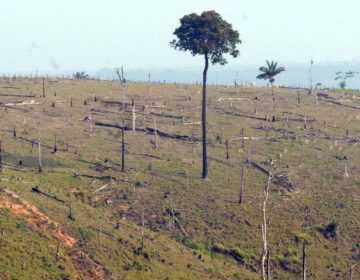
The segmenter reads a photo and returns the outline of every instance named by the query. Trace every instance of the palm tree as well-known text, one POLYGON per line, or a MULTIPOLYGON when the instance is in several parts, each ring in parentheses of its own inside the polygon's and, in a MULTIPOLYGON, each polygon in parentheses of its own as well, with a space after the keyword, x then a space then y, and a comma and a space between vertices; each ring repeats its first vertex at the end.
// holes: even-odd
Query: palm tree
POLYGON ((315 89, 320 89, 322 87, 322 83, 321 82, 318 82, 317 84, 316 82, 315 89))
POLYGON ((347 79, 352 78, 357 74, 358 74, 358 72, 350 71, 344 72, 340 71, 336 73, 335 81, 336 80, 340 80, 339 85, 339 86, 344 94, 345 89, 347 85, 347 79))
POLYGON ((272 88, 272 95, 273 93, 273 84, 275 80, 274 77, 284 71, 285 71, 285 68, 283 67, 277 67, 278 63, 273 61, 270 62, 267 60, 266 59, 267 67, 260 67, 259 70, 260 72, 264 72, 263 73, 258 75, 256 78, 259 79, 269 80, 270 83, 272 88))
POLYGON ((84 72, 77 72, 73 74, 73 78, 76 79, 86 79, 90 76, 84 72))

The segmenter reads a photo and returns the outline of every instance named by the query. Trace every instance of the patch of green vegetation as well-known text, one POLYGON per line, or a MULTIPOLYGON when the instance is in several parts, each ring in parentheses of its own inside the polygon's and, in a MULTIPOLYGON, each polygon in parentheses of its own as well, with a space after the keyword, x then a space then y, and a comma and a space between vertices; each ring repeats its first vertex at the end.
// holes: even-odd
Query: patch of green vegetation
POLYGON ((293 232, 293 233, 295 240, 296 243, 300 243, 305 242, 305 243, 310 244, 311 240, 311 238, 309 234, 308 233, 300 232, 293 232))
MULTIPOLYGON (((245 164, 243 203, 238 205, 241 167, 248 156, 271 172, 286 174, 294 184, 292 190, 271 184, 267 209, 268 227, 268 243, 271 250, 273 276, 295 279, 300 271, 301 243, 307 242, 307 261, 309 274, 315 279, 334 279, 334 273, 328 268, 336 261, 339 275, 347 276, 349 267, 359 253, 353 246, 359 242, 354 232, 359 226, 360 207, 358 203, 360 178, 356 169, 360 151, 356 143, 360 114, 358 109, 334 104, 323 98, 316 105, 313 97, 300 89, 301 105, 297 103, 297 89, 274 89, 274 97, 267 88, 239 88, 239 96, 233 87, 208 85, 208 101, 209 181, 201 180, 201 147, 198 141, 184 141, 160 136, 160 149, 154 149, 152 133, 126 131, 126 172, 121 172, 120 131, 115 128, 96 126, 95 122, 114 124, 119 123, 120 112, 117 105, 105 106, 103 100, 118 100, 118 82, 89 80, 46 80, 46 98, 35 98, 41 105, 24 106, 23 112, 9 106, 0 119, 2 129, 1 140, 4 151, 0 188, 7 188, 17 193, 78 240, 76 247, 91 256, 92 260, 110 272, 113 278, 125 277, 129 279, 202 279, 214 278, 231 279, 257 279, 261 252, 261 236, 263 187, 267 176, 245 164), (316 232, 322 232, 332 219, 337 222, 336 237, 315 242, 316 232), (42 143, 43 173, 37 173, 37 140, 40 131, 42 143), (171 209, 190 238, 185 241, 183 232, 171 217, 171 209), (244 141, 244 148, 239 138, 242 127, 246 137, 253 137, 244 141), (230 159, 226 159, 225 140, 229 140, 230 159), (91 116, 94 130, 90 131, 90 122, 83 121, 85 116, 91 116), (37 185, 46 195, 41 195, 30 190, 37 185), (58 152, 52 154, 55 134, 57 138, 58 152), (75 221, 68 219, 70 200, 75 221), (265 122, 265 115, 277 117, 275 122, 265 122), (141 253, 135 255, 142 242, 142 231, 145 243, 141 253), (18 133, 15 139, 11 133, 15 125, 18 133), (349 177, 343 176, 346 161, 349 177), (277 102, 277 109, 273 108, 273 97, 277 102), (346 130, 349 130, 350 140, 346 140, 346 130), (68 104, 71 96, 73 100, 73 108, 68 104), (304 116, 307 116, 307 125, 304 129, 304 116), (93 94, 97 96, 97 103, 92 98, 93 94), (270 155, 274 165, 269 164, 270 155), (216 138, 221 135, 222 143, 216 138)), ((9 215, 14 222, 8 223, 0 217, 0 227, 5 226, 3 254, 0 258, 0 267, 11 268, 1 274, 22 279, 25 272, 37 279, 88 278, 88 273, 65 248, 60 245, 63 270, 54 260, 56 250, 55 223, 40 229, 8 210, 1 209, 2 216, 9 215), (22 273, 22 261, 31 255, 31 246, 42 248, 30 262, 34 268, 26 267, 22 273)), ((141 110, 137 110, 137 128, 153 127, 155 115, 158 130, 170 134, 201 136, 200 116, 201 90, 199 85, 152 83, 154 96, 148 98, 147 84, 130 82, 125 100, 145 107, 144 118, 141 110)), ((42 83, 34 79, 18 79, 9 83, 27 93, 42 92, 42 83)), ((344 104, 360 108, 360 100, 350 97, 344 104)), ((20 98, 8 96, 2 98, 3 103, 16 101, 20 98)), ((131 113, 126 111, 126 126, 131 127, 131 113)), ((341 93, 329 91, 330 96, 338 101, 341 93)), ((22 203, 0 191, 0 197, 5 196, 15 203, 22 203)), ((18 91, 0 87, 0 94, 18 91)), ((9 86, 8 82, 1 80, 1 85, 9 86)))
POLYGON ((225 255, 233 257, 236 261, 243 263, 245 263, 251 256, 252 255, 248 252, 241 249, 237 247, 227 247, 219 243, 215 243, 211 248, 212 252, 216 253, 220 253, 225 255))

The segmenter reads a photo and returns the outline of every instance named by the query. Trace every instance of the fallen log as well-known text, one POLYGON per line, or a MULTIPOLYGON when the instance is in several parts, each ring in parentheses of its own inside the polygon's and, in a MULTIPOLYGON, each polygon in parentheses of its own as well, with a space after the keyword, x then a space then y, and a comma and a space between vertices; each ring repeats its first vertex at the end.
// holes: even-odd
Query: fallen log
POLYGON ((65 204, 65 201, 56 197, 57 196, 48 195, 50 194, 45 193, 39 189, 39 186, 36 186, 32 188, 32 192, 43 195, 50 198, 55 200, 57 201, 65 204))
MULTIPOLYGON (((175 139, 187 141, 200 141, 201 139, 197 137, 185 135, 173 134, 168 133, 160 131, 156 129, 156 134, 157 132, 158 136, 162 137, 175 139)), ((148 127, 146 127, 146 130, 151 133, 154 133, 155 131, 155 129, 148 127)))
POLYGON ((120 179, 115 177, 109 176, 97 176, 86 174, 77 173, 73 173, 73 176, 76 177, 83 177, 87 178, 100 180, 100 181, 105 180, 112 181, 116 182, 133 183, 133 181, 129 179, 120 179))
MULTIPOLYGON (((272 181, 274 184, 284 188, 288 191, 290 192, 294 189, 294 185, 292 181, 289 178, 287 174, 280 173, 276 173, 278 174, 274 175, 272 181)), ((266 175, 269 176, 271 172, 269 171, 264 167, 249 158, 244 161, 249 164, 253 167, 261 172, 266 175)))
POLYGON ((0 88, 9 89, 21 89, 19 87, 7 86, 4 86, 0 87, 0 88))
POLYGON ((159 117, 163 117, 177 119, 190 118, 188 117, 182 116, 178 116, 166 114, 160 113, 150 112, 150 115, 158 116, 159 117))
POLYGON ((235 139, 230 139, 229 142, 243 140, 261 140, 266 138, 264 137, 253 137, 251 136, 247 137, 243 136, 245 137, 233 138, 235 139))
POLYGON ((269 176, 270 172, 271 171, 269 171, 264 167, 252 160, 250 159, 252 158, 248 157, 245 162, 246 163, 258 170, 264 174, 268 176, 269 176))
MULTIPOLYGON (((119 106, 120 110, 122 110, 123 106, 123 105, 122 101, 113 100, 109 100, 101 99, 100 101, 105 107, 118 106, 119 106)), ((132 108, 132 103, 126 102, 124 104, 125 109, 130 108, 132 108)), ((141 105, 135 105, 136 109, 143 110, 147 106, 141 105)))
POLYGON ((241 114, 233 112, 224 111, 216 110, 216 112, 224 114, 237 116, 240 117, 248 118, 262 121, 266 121, 267 119, 265 118, 253 116, 248 115, 244 114, 241 114))
POLYGON ((360 108, 358 107, 353 106, 340 103, 340 102, 332 100, 324 100, 324 102, 325 102, 341 106, 349 108, 354 109, 360 110, 360 108))
POLYGON ((282 128, 273 127, 265 126, 267 127, 260 126, 262 127, 258 127, 254 129, 264 130, 268 130, 281 133, 285 134, 296 135, 298 134, 294 131, 282 128))
POLYGON ((247 98, 219 98, 215 101, 252 101, 255 99, 247 98))
POLYGON ((8 103, 2 105, 5 106, 16 106, 31 105, 39 105, 42 103, 38 102, 34 101, 36 100, 31 100, 29 101, 24 101, 20 102, 8 103))
POLYGON ((0 94, 0 96, 5 97, 15 97, 30 98, 34 98, 37 96, 33 95, 29 95, 15 94, 0 94))
POLYGON ((93 192, 92 191, 92 195, 93 195, 102 190, 109 186, 109 183, 108 183, 104 185, 99 188, 93 192))
MULTIPOLYGON (((200 138, 186 135, 173 134, 160 131, 157 128, 156 131, 156 132, 158 136, 166 138, 176 139, 186 141, 192 141, 196 142, 201 140, 200 138)), ((122 126, 114 124, 111 124, 99 122, 95 122, 95 125, 107 127, 122 129, 122 126)), ((136 131, 139 132, 147 132, 153 134, 155 131, 155 129, 153 128, 147 127, 145 128, 136 128, 136 131)), ((124 130, 129 131, 133 129, 130 127, 126 127, 125 125, 124 130)))

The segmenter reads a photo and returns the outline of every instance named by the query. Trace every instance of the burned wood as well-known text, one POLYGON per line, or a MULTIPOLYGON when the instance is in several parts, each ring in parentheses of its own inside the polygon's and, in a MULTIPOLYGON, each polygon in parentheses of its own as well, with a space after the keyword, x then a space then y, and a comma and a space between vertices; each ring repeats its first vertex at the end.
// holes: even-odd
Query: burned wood
POLYGON ((15 102, 3 104, 3 106, 17 106, 32 105, 40 105, 41 103, 34 100, 29 100, 31 101, 25 101, 15 102))
POLYGON ((309 123, 315 122, 316 120, 315 118, 307 116, 305 116, 302 118, 290 118, 276 117, 275 120, 278 121, 286 121, 299 122, 303 123, 304 122, 304 117, 305 119, 306 117, 306 121, 309 123))
MULTIPOLYGON (((125 102, 123 107, 123 102, 122 101, 112 100, 106 100, 102 99, 101 101, 100 99, 101 104, 106 107, 110 107, 115 106, 120 108, 121 111, 124 106, 125 109, 132 109, 132 103, 128 102, 125 102)), ((137 104, 136 107, 136 109, 140 110, 144 110, 146 106, 137 104)))
MULTIPOLYGON (((95 122, 95 125, 100 126, 113 128, 122 129, 122 126, 121 125, 105 123, 99 122, 95 122)), ((141 132, 146 132, 146 129, 138 128, 135 130, 141 132)), ((124 130, 132 130, 132 128, 126 126, 125 125, 124 130)))
MULTIPOLYGON (((158 136, 166 138, 176 139, 186 141, 198 141, 202 140, 200 138, 186 135, 173 134, 164 132, 157 130, 156 131, 158 135, 158 136)), ((111 124, 99 122, 95 122, 95 125, 107 127, 122 129, 122 126, 114 124, 111 124)), ((155 130, 154 128, 147 127, 145 128, 136 128, 137 133, 138 132, 142 132, 154 134, 155 130)), ((125 125, 124 129, 129 131, 133 129, 130 127, 126 127, 125 125)))
POLYGON ((15 97, 30 98, 34 98, 37 96, 35 95, 30 95, 14 94, 0 94, 1 97, 15 97))
POLYGON ((266 126, 267 127, 259 126, 261 127, 257 127, 254 129, 263 130, 268 130, 268 131, 270 130, 276 132, 282 133, 285 134, 296 135, 298 134, 294 131, 289 130, 287 129, 274 127, 266 126))
POLYGON ((265 139, 265 137, 261 137, 249 136, 243 136, 245 137, 233 138, 235 139, 230 139, 229 142, 237 141, 250 140, 260 140, 265 139))
POLYGON ((112 114, 119 115, 119 112, 117 111, 113 111, 98 109, 93 108, 89 110, 91 111, 89 112, 93 113, 97 113, 112 114))
MULTIPOLYGON (((294 189, 294 185, 292 181, 289 178, 287 174, 279 173, 278 173, 273 176, 272 181, 274 184, 284 188, 288 191, 290 192, 294 189)), ((264 174, 268 176, 271 172, 269 171, 264 167, 258 163, 249 158, 244 162, 246 163, 258 170, 264 174)))
POLYGON ((325 102, 341 106, 349 108, 354 109, 360 110, 360 108, 358 107, 353 106, 340 103, 340 102, 332 100, 324 100, 324 102, 325 102))
POLYGON ((44 192, 39 189, 39 186, 36 186, 32 188, 32 192, 43 195, 47 197, 57 201, 65 204, 65 201, 56 197, 57 196, 50 195, 44 192))
POLYGON ((190 117, 178 116, 172 115, 160 113, 150 112, 150 116, 151 115, 159 117, 171 118, 176 119, 181 119, 185 118, 187 119, 190 117))
POLYGON ((250 159, 252 158, 247 158, 245 162, 246 163, 258 170, 264 174, 268 176, 269 176, 270 172, 271 171, 269 171, 264 167, 252 160, 250 159))
MULTIPOLYGON (((161 137, 169 138, 174 139, 186 141, 198 141, 202 140, 200 138, 186 135, 172 134, 164 132, 157 130, 156 129, 157 134, 161 137)), ((148 127, 146 127, 146 130, 151 133, 153 134, 155 131, 155 129, 148 127)))
POLYGON ((274 176, 273 181, 274 184, 284 188, 289 192, 293 191, 294 187, 294 185, 292 181, 289 178, 287 174, 283 174, 279 173, 274 176))
POLYGON ((248 118, 262 121, 266 121, 266 118, 259 117, 243 114, 239 114, 239 113, 224 111, 216 110, 216 112, 228 115, 232 115, 240 117, 248 118))
POLYGON ((21 89, 19 87, 7 86, 4 86, 0 87, 0 88, 9 89, 21 89))
POLYGON ((73 176, 76 177, 83 177, 92 179, 96 179, 101 181, 104 180, 108 180, 110 182, 112 179, 115 183, 116 182, 133 183, 133 181, 129 179, 121 179, 114 177, 106 175, 107 176, 98 176, 86 174, 77 173, 73 173, 73 176))
POLYGON ((15 106, 11 106, 4 104, 3 105, 0 101, 0 106, 2 106, 6 109, 5 110, 9 109, 7 108, 11 109, 27 113, 28 111, 29 113, 29 110, 19 107, 15 106))

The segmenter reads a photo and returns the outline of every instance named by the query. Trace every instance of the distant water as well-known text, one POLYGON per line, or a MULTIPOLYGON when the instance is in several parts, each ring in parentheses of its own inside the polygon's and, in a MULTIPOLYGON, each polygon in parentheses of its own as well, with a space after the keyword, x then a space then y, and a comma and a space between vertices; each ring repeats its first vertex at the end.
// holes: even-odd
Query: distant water
MULTIPOLYGON (((266 81, 262 81, 255 79, 259 72, 257 67, 241 68, 238 69, 234 68, 228 70, 225 65, 224 70, 218 68, 214 69, 210 68, 208 74, 208 82, 212 84, 216 84, 233 85, 236 78, 238 83, 238 84, 255 83, 258 85, 266 85, 266 81)), ((335 81, 336 72, 341 71, 360 71, 360 64, 342 64, 338 65, 314 65, 313 72, 313 85, 320 83, 324 86, 329 87, 338 87, 339 81, 335 81)), ((200 68, 195 70, 189 70, 185 71, 181 70, 163 70, 151 71, 151 81, 193 83, 202 81, 202 69, 200 68)), ((286 71, 277 76, 275 83, 287 86, 304 87, 308 87, 309 83, 309 67, 305 66, 301 66, 291 65, 286 67, 286 71)), ((149 71, 139 70, 133 70, 126 73, 128 79, 139 81, 144 81, 148 80, 149 71)), ((112 70, 106 68, 92 74, 105 79, 111 78, 115 78, 114 73, 112 70)), ((347 87, 356 89, 360 89, 360 75, 358 75, 347 80, 347 87)))
MULTIPOLYGON (((148 81, 149 71, 151 74, 151 80, 157 82, 166 82, 171 83, 175 82, 184 83, 194 83, 202 81, 202 67, 182 69, 169 69, 125 70, 125 76, 128 80, 143 81, 148 81)), ((265 81, 256 80, 256 76, 259 74, 258 67, 238 67, 230 66, 217 67, 210 66, 208 74, 208 83, 213 84, 234 85, 235 78, 238 84, 256 83, 261 86, 267 85, 265 81)), ((345 63, 322 64, 318 65, 314 63, 313 70, 313 85, 320 83, 325 87, 338 87, 339 81, 335 81, 336 72, 341 71, 355 71, 360 72, 360 63, 345 63)), ((286 71, 277 76, 275 83, 280 85, 298 87, 309 87, 309 65, 281 65, 286 67, 286 71)), ((80 71, 84 71, 90 75, 90 77, 105 79, 117 79, 113 68, 104 68, 99 70, 86 70, 86 69, 70 71, 32 71, 19 71, 15 73, 3 73, 9 75, 25 75, 40 76, 47 75, 55 77, 71 77, 73 72, 80 71)), ((360 74, 355 77, 347 80, 347 88, 360 89, 360 74)))

